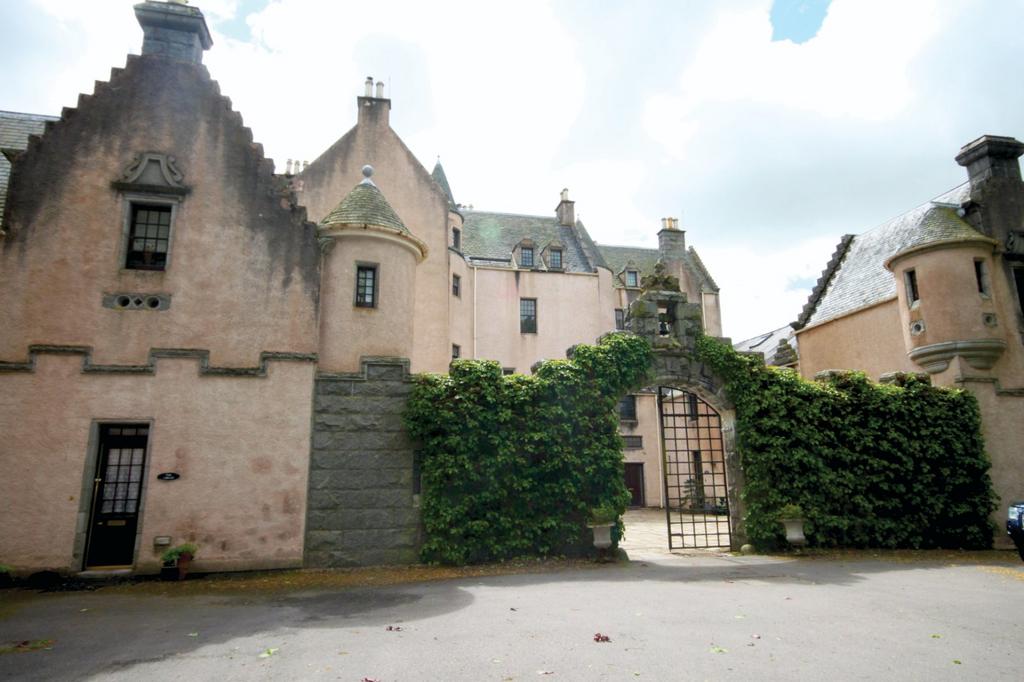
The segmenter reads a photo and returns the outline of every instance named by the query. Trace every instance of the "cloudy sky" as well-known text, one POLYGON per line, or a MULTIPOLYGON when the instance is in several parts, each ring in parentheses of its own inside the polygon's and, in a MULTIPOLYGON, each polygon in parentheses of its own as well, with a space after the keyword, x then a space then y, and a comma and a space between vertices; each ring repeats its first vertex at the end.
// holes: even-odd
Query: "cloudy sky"
MULTIPOLYGON (((661 216, 677 216, 721 287, 725 333, 738 340, 793 321, 842 234, 864 231, 964 181, 964 171, 952 160, 961 145, 984 133, 1024 137, 1024 2, 1020 0, 793 0, 665 1, 519 0, 512 2, 252 0, 193 0, 206 14, 215 44, 204 61, 281 171, 289 158, 311 160, 355 123, 355 99, 367 74, 385 81, 393 102, 392 125, 429 169, 440 155, 457 201, 486 210, 552 214, 561 188, 567 186, 590 233, 601 243, 655 246, 661 216)), ((4 39, 0 45, 0 109, 56 115, 139 47, 142 39, 128 0, 4 0, 0 5, 4 39)))

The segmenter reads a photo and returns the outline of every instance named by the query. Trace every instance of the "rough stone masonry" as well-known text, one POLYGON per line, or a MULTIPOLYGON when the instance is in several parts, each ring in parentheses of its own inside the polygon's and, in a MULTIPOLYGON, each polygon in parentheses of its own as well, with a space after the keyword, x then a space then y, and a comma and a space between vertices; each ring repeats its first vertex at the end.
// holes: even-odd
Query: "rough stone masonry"
POLYGON ((362 373, 318 375, 315 385, 312 445, 304 564, 308 567, 340 567, 366 565, 416 563, 421 540, 420 515, 414 491, 414 449, 405 432, 401 418, 412 386, 408 360, 400 358, 362 358, 362 373))

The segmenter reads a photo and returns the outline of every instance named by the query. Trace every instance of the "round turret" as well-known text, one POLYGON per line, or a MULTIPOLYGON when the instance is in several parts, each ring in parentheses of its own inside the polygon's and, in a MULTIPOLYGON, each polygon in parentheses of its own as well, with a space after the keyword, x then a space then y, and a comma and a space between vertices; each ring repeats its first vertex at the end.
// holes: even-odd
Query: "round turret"
POLYGON ((978 232, 960 218, 953 207, 934 205, 923 219, 921 237, 887 260, 885 264, 895 278, 904 337, 909 358, 930 373, 944 372, 954 358, 961 357, 971 368, 983 370, 991 368, 1006 348, 1002 327, 997 317, 992 285, 993 253, 997 242, 978 232))
POLYGON ((416 267, 426 256, 427 246, 411 233, 372 180, 373 167, 363 166, 364 179, 319 224, 318 235, 324 252, 322 264, 320 316, 320 370, 327 372, 359 371, 362 356, 412 357, 414 326, 414 295, 416 267))

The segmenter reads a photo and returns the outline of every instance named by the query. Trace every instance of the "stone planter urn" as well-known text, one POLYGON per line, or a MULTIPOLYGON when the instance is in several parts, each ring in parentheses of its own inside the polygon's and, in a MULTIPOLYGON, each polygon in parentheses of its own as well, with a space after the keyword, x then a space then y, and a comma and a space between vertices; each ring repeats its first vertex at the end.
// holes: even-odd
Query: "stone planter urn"
POLYGON ((806 538, 804 534, 804 518, 781 518, 780 521, 784 527, 787 542, 792 546, 797 547, 801 547, 806 544, 806 538))
POLYGON ((611 530, 614 525, 613 523, 594 523, 589 525, 593 533, 593 543, 596 548, 600 550, 606 550, 611 547, 612 543, 611 530))

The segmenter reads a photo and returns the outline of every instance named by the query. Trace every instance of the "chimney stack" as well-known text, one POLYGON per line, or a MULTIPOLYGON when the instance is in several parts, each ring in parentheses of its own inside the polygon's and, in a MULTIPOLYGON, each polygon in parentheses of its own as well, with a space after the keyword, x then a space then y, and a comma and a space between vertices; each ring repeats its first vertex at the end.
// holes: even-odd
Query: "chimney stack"
POLYGON ((668 264, 668 261, 681 261, 684 257, 686 249, 685 240, 685 231, 680 230, 678 226, 679 222, 677 218, 671 217, 662 218, 662 229, 658 232, 659 246, 659 258, 668 264))
POLYGON ((376 82, 376 96, 374 96, 374 79, 368 75, 364 84, 364 95, 357 98, 358 110, 358 126, 388 126, 391 101, 384 97, 384 85, 383 81, 376 82))
POLYGON ((970 186, 971 203, 965 216, 967 221, 984 234, 1004 243, 1013 231, 1020 230, 1024 222, 1024 190, 1018 158, 1024 153, 1024 144, 1012 137, 984 135, 962 147, 956 158, 957 163, 967 169, 970 186))
POLYGON ((134 6, 134 12, 144 34, 142 49, 142 56, 161 56, 172 60, 196 64, 201 64, 203 51, 210 49, 213 43, 203 15, 199 9, 179 2, 155 2, 150 0, 134 6))
POLYGON ((560 202, 556 208, 556 214, 559 225, 571 227, 575 225, 574 202, 569 200, 568 189, 564 188, 560 194, 560 202))

